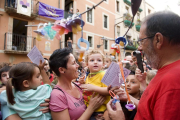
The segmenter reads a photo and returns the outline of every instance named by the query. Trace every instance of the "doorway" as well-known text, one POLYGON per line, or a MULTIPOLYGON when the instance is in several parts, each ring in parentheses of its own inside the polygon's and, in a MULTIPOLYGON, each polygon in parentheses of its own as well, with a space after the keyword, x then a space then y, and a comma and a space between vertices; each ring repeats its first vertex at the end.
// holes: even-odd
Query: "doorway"
MULTIPOLYGON (((65 14, 65 19, 71 15, 67 12, 69 12, 72 7, 73 9, 73 0, 65 0, 65 11, 63 12, 65 12, 64 16, 65 14)), ((67 47, 67 41, 69 38, 70 37, 73 42, 73 34, 74 33, 70 32, 69 33, 65 35, 65 39, 64 46, 67 47)), ((74 13, 74 12, 73 11, 73 13, 74 13)))
POLYGON ((24 21, 16 19, 13 19, 13 27, 12 42, 12 50, 25 51, 26 51, 27 41, 27 27, 24 26, 28 24, 28 21, 24 21))

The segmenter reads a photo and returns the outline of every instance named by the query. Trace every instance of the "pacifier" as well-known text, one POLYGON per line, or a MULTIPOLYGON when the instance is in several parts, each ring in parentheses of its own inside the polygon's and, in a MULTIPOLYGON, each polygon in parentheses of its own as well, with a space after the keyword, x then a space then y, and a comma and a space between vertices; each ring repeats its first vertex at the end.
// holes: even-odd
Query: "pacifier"
POLYGON ((127 111, 132 111, 137 107, 133 104, 135 103, 131 100, 132 104, 128 102, 130 101, 127 101, 127 104, 124 106, 129 110, 127 111))

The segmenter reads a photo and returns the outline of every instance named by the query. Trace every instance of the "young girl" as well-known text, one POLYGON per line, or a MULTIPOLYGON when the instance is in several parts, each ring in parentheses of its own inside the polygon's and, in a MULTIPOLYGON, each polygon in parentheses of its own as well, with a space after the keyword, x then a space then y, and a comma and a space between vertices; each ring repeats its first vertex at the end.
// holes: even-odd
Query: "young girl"
POLYGON ((112 58, 110 56, 106 56, 105 61, 105 67, 104 71, 106 71, 109 67, 112 61, 112 58))
POLYGON ((6 90, 6 85, 9 78, 9 71, 11 67, 12 66, 7 65, 9 64, 5 64, 1 66, 3 67, 0 69, 0 83, 1 81, 0 89, 0 93, 4 90, 6 90))
MULTIPOLYGON (((104 64, 104 57, 102 53, 96 50, 93 50, 87 54, 85 58, 86 63, 90 71, 86 79, 85 84, 82 84, 81 87, 85 92, 84 93, 84 100, 87 107, 89 104, 89 99, 90 99, 93 92, 96 92, 102 95, 103 95, 107 96, 106 99, 106 100, 103 105, 98 108, 91 117, 92 120, 99 114, 104 113, 104 112, 106 109, 106 105, 110 98, 109 94, 107 90, 107 86, 101 82, 102 79, 105 73, 102 69, 104 64)), ((83 83, 84 80, 82 79, 80 79, 80 83, 83 83)))
POLYGON ((50 85, 50 82, 46 73, 44 70, 44 65, 45 63, 40 62, 39 68, 36 64, 35 64, 27 62, 23 62, 13 66, 12 67, 10 70, 10 73, 11 79, 8 81, 6 89, 8 101, 7 106, 8 104, 8 107, 15 111, 23 120, 51 120, 51 116, 50 113, 43 113, 39 111, 40 106, 39 105, 44 102, 44 99, 49 98, 51 93, 52 89, 50 85), (41 74, 42 76, 44 85, 41 85, 41 74), (12 90, 12 85, 15 88, 13 89, 12 90))
MULTIPOLYGON (((141 96, 140 86, 140 82, 136 79, 135 78, 135 71, 131 71, 128 77, 126 79, 127 89, 129 94, 133 97, 139 100, 140 100, 141 96)), ((128 111, 126 107, 125 109, 125 105, 128 103, 126 102, 121 102, 122 109, 125 115, 126 120, 133 120, 137 111, 135 108, 133 111, 128 111)), ((131 70, 131 68, 129 69, 131 70)))

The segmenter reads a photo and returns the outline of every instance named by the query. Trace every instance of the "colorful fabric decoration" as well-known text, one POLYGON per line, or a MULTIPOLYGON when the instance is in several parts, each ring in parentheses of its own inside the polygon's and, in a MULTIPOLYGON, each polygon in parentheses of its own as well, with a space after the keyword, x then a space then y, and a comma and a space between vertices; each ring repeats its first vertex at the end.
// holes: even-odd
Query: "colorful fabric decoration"
POLYGON ((115 43, 120 45, 120 48, 124 48, 128 45, 128 41, 123 37, 118 37, 115 41, 115 43))
POLYGON ((83 59, 84 54, 86 49, 84 47, 80 47, 82 48, 79 50, 80 55, 79 53, 78 61, 81 62, 83 59))
POLYGON ((41 24, 38 24, 38 26, 37 30, 34 30, 35 33, 37 33, 36 39, 39 41, 43 40, 42 39, 42 36, 46 35, 45 34, 44 30, 43 29, 44 24, 43 23, 39 23, 41 24))
POLYGON ((39 1, 38 0, 39 6, 38 15, 49 18, 57 20, 60 20, 64 18, 64 10, 51 6, 43 3, 39 1))
POLYGON ((83 20, 81 20, 79 16, 75 14, 74 14, 71 19, 70 17, 68 18, 67 27, 72 29, 70 30, 75 34, 76 34, 82 30, 81 25, 83 27, 85 23, 83 20))
POLYGON ((86 48, 86 52, 89 48, 89 42, 86 40, 82 38, 79 38, 78 41, 77 46, 81 49, 83 48, 80 46, 80 42, 82 42, 86 43, 87 47, 86 48))
POLYGON ((45 33, 45 38, 49 40, 53 40, 56 34, 56 31, 51 28, 52 27, 51 23, 47 23, 49 24, 45 24, 43 29, 45 33))
MULTIPOLYGON (((77 46, 80 48, 80 55, 78 59, 79 63, 80 62, 84 59, 82 59, 84 55, 86 49, 86 52, 89 48, 89 42, 87 40, 83 39, 83 31, 84 21, 82 20, 80 20, 80 25, 82 26, 81 33, 81 38, 79 39, 78 40, 77 46), (85 48, 80 46, 80 42, 82 42, 86 43, 87 47, 88 48, 85 48)), ((82 19, 82 18, 81 17, 81 19, 82 19)), ((79 23, 78 24, 79 26, 79 23)))
POLYGON ((60 39, 63 34, 68 34, 68 33, 70 30, 70 28, 67 28, 66 21, 67 23, 66 19, 61 19, 63 20, 59 20, 55 21, 55 23, 53 27, 52 25, 52 29, 56 31, 57 32, 55 36, 58 40, 60 39))
POLYGON ((113 56, 117 53, 115 52, 120 53, 119 49, 118 48, 119 46, 118 45, 114 43, 114 44, 111 45, 111 49, 113 49, 113 52, 112 54, 113 56))

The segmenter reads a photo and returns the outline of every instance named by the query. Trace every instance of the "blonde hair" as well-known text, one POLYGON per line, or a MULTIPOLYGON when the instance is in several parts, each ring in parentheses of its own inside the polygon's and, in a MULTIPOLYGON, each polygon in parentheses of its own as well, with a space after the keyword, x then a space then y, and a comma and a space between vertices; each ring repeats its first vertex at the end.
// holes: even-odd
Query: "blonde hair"
POLYGON ((147 86, 154 77, 157 73, 157 70, 150 70, 147 72, 146 81, 147 86))
POLYGON ((106 56, 105 59, 109 59, 110 61, 111 63, 112 61, 112 57, 110 56, 106 56))
POLYGON ((89 52, 85 55, 85 62, 88 63, 89 56, 93 54, 101 54, 102 55, 103 63, 105 62, 105 56, 98 50, 93 50, 89 52))

